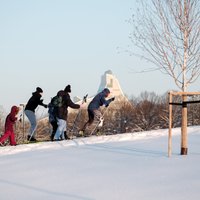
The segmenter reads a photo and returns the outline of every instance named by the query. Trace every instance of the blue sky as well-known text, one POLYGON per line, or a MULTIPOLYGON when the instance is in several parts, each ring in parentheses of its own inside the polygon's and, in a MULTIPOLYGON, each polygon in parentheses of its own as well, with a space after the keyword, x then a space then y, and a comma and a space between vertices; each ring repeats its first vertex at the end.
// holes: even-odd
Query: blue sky
MULTIPOLYGON (((1 77, 0 91, 1 93, 0 103, 6 110, 15 104, 26 103, 30 96, 38 85, 44 90, 44 102, 48 103, 58 90, 63 89, 67 84, 71 84, 72 88, 72 97, 77 95, 82 96, 87 93, 91 96, 97 92, 100 82, 101 75, 108 70, 112 70, 119 81, 125 94, 129 96, 136 96, 145 91, 153 91, 159 94, 162 94, 171 89, 177 89, 173 81, 170 77, 159 72, 155 72, 139 74, 132 73, 133 70, 138 71, 150 67, 152 65, 141 60, 124 52, 131 43, 128 38, 131 31, 131 26, 126 22, 130 17, 132 13, 131 8, 134 8, 136 0, 67 0, 0 0, 0 55, 1 77)), ((193 88, 198 89, 198 83, 195 83, 193 88)))

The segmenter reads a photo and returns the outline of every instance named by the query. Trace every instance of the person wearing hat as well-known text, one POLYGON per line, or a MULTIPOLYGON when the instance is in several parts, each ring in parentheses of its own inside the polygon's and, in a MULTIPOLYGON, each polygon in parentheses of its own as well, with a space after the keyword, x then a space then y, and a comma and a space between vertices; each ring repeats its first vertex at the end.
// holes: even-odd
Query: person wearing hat
POLYGON ((71 85, 67 85, 64 90, 62 96, 62 107, 61 105, 58 109, 57 116, 57 121, 58 127, 54 137, 54 140, 67 139, 68 139, 66 132, 67 123, 68 111, 68 107, 72 108, 73 109, 79 109, 81 106, 78 104, 73 103, 70 97, 69 93, 71 93, 71 85))
POLYGON ((37 87, 35 92, 32 93, 32 97, 29 99, 27 104, 26 105, 25 109, 25 113, 27 117, 28 118, 31 125, 30 130, 28 134, 27 139, 29 141, 36 141, 35 136, 35 132, 37 125, 36 117, 35 113, 35 109, 40 105, 46 108, 47 108, 47 105, 43 103, 43 99, 41 99, 43 91, 40 87, 37 87))
POLYGON ((91 126, 96 118, 99 121, 104 119, 101 118, 103 118, 102 114, 100 110, 100 107, 104 105, 107 107, 109 106, 110 102, 114 101, 115 97, 112 98, 108 100, 105 99, 110 95, 110 90, 107 88, 105 88, 105 89, 96 95, 89 104, 88 107, 88 120, 84 126, 81 132, 83 132, 84 134, 88 134, 88 133, 84 133, 87 128, 91 126))
POLYGON ((5 122, 5 131, 4 133, 0 139, 0 144, 3 145, 4 145, 4 143, 9 137, 10 144, 11 146, 15 146, 16 145, 14 129, 14 125, 18 118, 17 119, 17 115, 19 111, 19 107, 15 106, 12 106, 10 113, 7 116, 5 122))

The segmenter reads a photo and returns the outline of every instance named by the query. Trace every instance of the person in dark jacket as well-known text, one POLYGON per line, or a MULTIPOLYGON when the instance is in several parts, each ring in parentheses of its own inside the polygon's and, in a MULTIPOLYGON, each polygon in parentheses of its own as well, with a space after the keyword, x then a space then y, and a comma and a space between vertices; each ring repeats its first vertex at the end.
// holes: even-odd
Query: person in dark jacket
POLYGON ((32 97, 29 99, 27 104, 26 105, 25 109, 25 113, 30 122, 31 125, 29 133, 27 137, 27 140, 30 141, 36 141, 35 136, 35 132, 37 125, 36 117, 35 113, 35 109, 40 105, 46 108, 47 108, 47 105, 43 103, 43 100, 41 99, 43 91, 40 87, 37 87, 35 92, 32 93, 32 97))
POLYGON ((57 117, 58 127, 56 133, 54 137, 54 141, 55 140, 65 139, 65 136, 67 124, 68 108, 69 107, 75 109, 79 109, 81 106, 78 104, 73 103, 70 97, 69 93, 71 93, 71 86, 69 85, 67 85, 61 95, 61 91, 60 90, 60 94, 62 97, 62 104, 59 108, 58 106, 58 112, 57 117))
POLYGON ((52 99, 48 106, 49 110, 48 108, 49 117, 49 121, 52 127, 52 130, 50 138, 51 138, 51 140, 52 142, 54 137, 58 126, 57 123, 55 108, 52 104, 52 100, 54 99, 52 99))
POLYGON ((14 127, 13 127, 15 123, 17 120, 17 115, 19 111, 19 107, 15 106, 12 106, 11 111, 6 118, 5 125, 5 131, 3 135, 0 139, 0 144, 2 144, 3 146, 3 144, 7 139, 8 138, 9 138, 10 144, 11 146, 15 146, 16 144, 15 138, 14 127))
POLYGON ((62 90, 60 90, 57 94, 57 95, 52 98, 51 101, 48 106, 49 110, 48 108, 49 117, 49 121, 52 126, 52 130, 50 138, 51 138, 51 141, 55 140, 54 139, 54 137, 58 127, 58 123, 57 119, 58 115, 58 110, 61 105, 62 107, 62 96, 64 95, 64 91, 62 90))
POLYGON ((89 104, 88 107, 88 120, 84 126, 82 130, 84 132, 87 127, 92 125, 94 121, 95 118, 99 120, 102 118, 102 114, 99 109, 100 109, 101 106, 105 105, 105 107, 108 107, 110 103, 110 102, 114 101, 115 97, 112 98, 108 100, 105 99, 110 95, 110 90, 107 88, 105 88, 105 89, 96 95, 89 104))

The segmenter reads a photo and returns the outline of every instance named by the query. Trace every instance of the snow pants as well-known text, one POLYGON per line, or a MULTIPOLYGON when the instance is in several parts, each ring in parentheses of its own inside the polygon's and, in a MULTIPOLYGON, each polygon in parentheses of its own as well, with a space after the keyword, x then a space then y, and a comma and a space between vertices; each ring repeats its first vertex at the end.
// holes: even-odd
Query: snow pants
POLYGON ((86 123, 83 128, 83 131, 85 135, 90 135, 94 130, 95 132, 96 128, 104 126, 103 125, 103 121, 104 121, 102 113, 101 114, 100 110, 92 110, 94 111, 88 110, 88 113, 89 119, 86 123))
POLYGON ((29 110, 25 110, 25 113, 30 122, 31 126, 29 132, 29 134, 27 134, 33 138, 35 138, 35 133, 37 125, 36 116, 34 112, 29 110))
POLYGON ((15 136, 14 132, 7 130, 4 134, 0 139, 0 143, 2 143, 3 144, 8 137, 10 141, 10 145, 16 145, 15 136))
POLYGON ((61 119, 57 118, 57 121, 58 127, 54 137, 55 140, 59 140, 61 137, 61 139, 65 139, 64 133, 66 130, 66 120, 61 119))
POLYGON ((52 121, 50 122, 52 126, 51 139, 53 142, 54 137, 58 127, 57 120, 56 121, 52 121))

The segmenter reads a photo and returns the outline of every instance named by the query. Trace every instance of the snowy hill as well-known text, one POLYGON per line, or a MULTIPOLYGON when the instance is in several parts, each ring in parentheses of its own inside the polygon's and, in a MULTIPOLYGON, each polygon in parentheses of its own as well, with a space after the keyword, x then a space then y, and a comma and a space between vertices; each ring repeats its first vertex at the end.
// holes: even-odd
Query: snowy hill
POLYGON ((189 150, 188 156, 180 156, 180 129, 173 129, 173 153, 171 158, 167 158, 167 130, 161 130, 130 134, 123 134, 108 136, 102 136, 86 138, 82 138, 69 141, 40 143, 35 144, 21 145, 14 147, 7 146, 0 149, 0 184, 1 192, 0 196, 2 200, 65 200, 165 200, 198 200, 200 195, 200 127, 191 127, 188 129, 189 135, 189 142, 188 146, 189 150))

